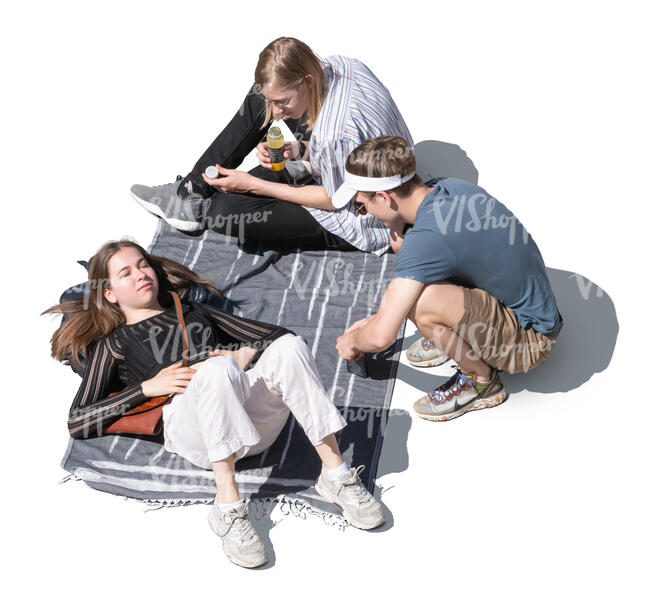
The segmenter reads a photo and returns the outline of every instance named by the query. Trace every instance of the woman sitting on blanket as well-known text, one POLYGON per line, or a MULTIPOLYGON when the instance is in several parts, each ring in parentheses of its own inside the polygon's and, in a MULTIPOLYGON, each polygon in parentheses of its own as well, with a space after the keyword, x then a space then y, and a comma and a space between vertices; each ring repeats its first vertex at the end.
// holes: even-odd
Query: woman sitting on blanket
MULTIPOLYGON (((336 55, 321 59, 304 43, 294 38, 282 37, 271 42, 260 54, 255 71, 255 82, 237 113, 204 153, 187 176, 173 184, 157 186, 134 185, 131 190, 133 198, 147 210, 163 218, 171 225, 183 231, 195 231, 206 225, 224 234, 290 248, 347 250, 356 249, 381 254, 390 249, 389 232, 375 216, 357 214, 351 201, 333 202, 334 193, 343 183, 346 159, 353 149, 367 139, 385 135, 402 137, 412 143, 410 133, 390 93, 365 64, 356 59, 336 55), (285 144, 285 159, 299 158, 310 163, 312 178, 303 179, 272 170, 267 145, 263 140, 272 120, 284 120, 299 141, 285 144), (255 147, 260 164, 248 173, 235 170, 255 147), (209 178, 205 173, 206 168, 217 166, 218 177, 209 178)), ((297 163, 287 162, 287 170, 297 163)))
POLYGON ((363 486, 356 471, 343 462, 334 434, 347 424, 324 391, 313 357, 304 340, 283 328, 238 317, 205 304, 183 303, 183 313, 188 333, 190 354, 188 368, 179 363, 182 344, 177 341, 178 322, 168 287, 182 294, 194 282, 207 283, 183 265, 148 253, 134 242, 126 240, 104 244, 89 263, 90 300, 84 308, 84 299, 69 300, 45 311, 70 315, 52 338, 52 355, 60 360, 88 355, 83 381, 71 407, 68 424, 71 435, 76 438, 99 436, 125 412, 155 396, 177 394, 163 410, 165 449, 180 455, 199 467, 213 469, 218 494, 208 516, 211 528, 222 538, 224 551, 232 562, 249 568, 263 565, 268 558, 264 545, 249 521, 249 505, 242 500, 235 479, 235 461, 245 456, 261 453, 273 444, 291 412, 308 437, 324 465, 316 486, 318 493, 342 508, 344 517, 353 525, 368 530, 385 522, 380 505, 363 486), (108 394, 118 380, 126 387, 112 396, 108 394))

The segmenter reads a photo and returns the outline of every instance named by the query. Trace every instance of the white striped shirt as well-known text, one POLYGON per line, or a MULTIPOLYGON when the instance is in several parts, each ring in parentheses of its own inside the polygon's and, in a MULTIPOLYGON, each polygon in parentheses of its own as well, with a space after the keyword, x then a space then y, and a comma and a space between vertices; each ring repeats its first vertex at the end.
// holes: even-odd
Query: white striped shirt
MULTIPOLYGON (((322 109, 313 128, 310 144, 310 159, 312 174, 317 184, 323 185, 328 195, 332 197, 344 180, 346 158, 364 140, 386 135, 403 137, 413 146, 411 135, 389 92, 368 68, 358 60, 340 56, 329 56, 323 63, 327 84, 327 92, 322 109)), ((305 207, 322 226, 361 250, 381 255, 390 247, 388 229, 372 215, 358 216, 350 204, 334 211, 305 207)))

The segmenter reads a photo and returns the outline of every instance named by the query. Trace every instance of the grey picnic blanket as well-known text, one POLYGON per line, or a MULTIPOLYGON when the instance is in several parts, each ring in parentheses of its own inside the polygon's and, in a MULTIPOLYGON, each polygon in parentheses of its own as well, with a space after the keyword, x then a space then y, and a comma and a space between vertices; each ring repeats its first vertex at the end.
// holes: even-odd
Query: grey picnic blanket
MULTIPOLYGON (((211 278, 222 294, 216 305, 242 316, 281 325, 304 337, 314 354, 325 387, 349 424, 337 435, 343 457, 352 466, 366 466, 360 477, 373 492, 383 435, 388 418, 403 330, 395 345, 382 353, 366 356, 369 378, 350 375, 335 349, 336 338, 353 322, 375 312, 394 269, 394 255, 377 256, 361 252, 315 251, 290 253, 259 249, 209 230, 193 237, 175 230, 161 220, 149 251, 181 262, 201 275, 211 278)), ((71 440, 61 465, 73 479, 80 479, 99 490, 163 505, 205 502, 214 499, 215 487, 212 472, 195 467, 181 457, 163 450, 162 437, 147 439, 125 436, 106 436, 84 440, 71 440)), ((237 479, 242 495, 254 499, 305 505, 324 515, 337 512, 337 508, 323 501, 313 488, 320 469, 319 458, 291 416, 274 445, 262 454, 243 459, 237 463, 237 479)))

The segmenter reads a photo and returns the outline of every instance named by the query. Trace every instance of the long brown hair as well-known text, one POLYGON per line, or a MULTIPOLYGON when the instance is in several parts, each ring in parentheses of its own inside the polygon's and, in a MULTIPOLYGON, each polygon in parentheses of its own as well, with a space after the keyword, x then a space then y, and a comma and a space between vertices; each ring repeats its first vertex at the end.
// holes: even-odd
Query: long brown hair
POLYGON ((51 353, 54 358, 61 361, 70 360, 74 365, 79 365, 81 353, 86 357, 88 348, 101 337, 109 333, 126 320, 119 306, 108 301, 102 291, 109 286, 108 263, 115 253, 124 248, 133 248, 139 251, 155 272, 159 282, 158 303, 164 307, 170 307, 173 303, 169 290, 175 290, 182 299, 194 282, 205 285, 211 293, 219 294, 208 279, 200 277, 182 264, 161 256, 151 255, 138 244, 128 239, 106 242, 89 261, 88 272, 88 287, 83 297, 67 300, 45 310, 42 314, 63 314, 65 321, 54 333, 51 339, 51 353))
MULTIPOLYGON (((259 90, 276 78, 286 89, 295 89, 304 84, 308 85, 307 92, 307 120, 308 130, 312 129, 321 110, 326 94, 326 80, 321 61, 308 45, 301 41, 290 37, 280 37, 267 45, 260 54, 255 71, 255 83, 259 90), (306 75, 311 75, 312 79, 306 79, 306 75)), ((272 106, 267 103, 264 127, 273 120, 272 106)))

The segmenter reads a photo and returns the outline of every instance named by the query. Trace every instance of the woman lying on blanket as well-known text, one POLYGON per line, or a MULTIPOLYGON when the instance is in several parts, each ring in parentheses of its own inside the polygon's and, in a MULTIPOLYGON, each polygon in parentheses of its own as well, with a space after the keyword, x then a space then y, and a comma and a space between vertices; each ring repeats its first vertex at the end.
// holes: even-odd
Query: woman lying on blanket
MULTIPOLYGON (((334 193, 343 182, 345 162, 351 151, 365 140, 384 135, 403 137, 413 145, 409 131, 389 92, 365 64, 356 59, 336 55, 321 59, 304 43, 294 38, 280 37, 261 51, 255 71, 255 82, 237 113, 204 153, 187 176, 173 184, 157 186, 134 185, 131 190, 133 198, 147 210, 163 218, 171 225, 183 231, 196 231, 204 224, 222 233, 243 239, 304 249, 357 249, 381 254, 390 249, 389 235, 384 225, 372 215, 357 215, 350 200, 333 204, 334 193), (272 171, 267 144, 263 142, 272 120, 284 120, 299 141, 285 145, 284 159, 298 157, 310 163, 313 179, 295 180, 284 171, 272 171), (248 173, 235 170, 256 146, 260 165, 248 173), (209 179, 204 170, 217 166, 218 176, 209 179)), ((287 170, 297 162, 287 162, 287 170)))
POLYGON ((175 262, 149 254, 134 242, 124 240, 104 244, 89 263, 90 300, 84 309, 83 299, 69 300, 45 311, 71 315, 52 338, 52 355, 59 360, 78 359, 79 353, 89 354, 82 383, 70 410, 68 428, 74 438, 98 437, 125 412, 147 401, 151 397, 176 393, 172 402, 163 408, 165 449, 180 455, 199 467, 213 469, 218 494, 208 516, 211 528, 221 537, 227 558, 244 567, 264 565, 268 558, 264 545, 249 521, 249 505, 242 500, 235 479, 235 461, 245 456, 260 453, 273 444, 291 412, 308 437, 324 465, 316 486, 318 493, 342 508, 344 517, 353 525, 366 530, 384 523, 381 506, 363 486, 355 469, 350 470, 342 459, 334 434, 347 424, 324 391, 313 357, 304 340, 283 328, 238 317, 205 304, 183 303, 183 313, 189 337, 189 366, 183 367, 179 357, 183 344, 173 340, 179 328, 168 287, 182 294, 194 282, 207 283, 187 268, 175 262), (118 378, 125 388, 109 397, 109 392, 118 378))

